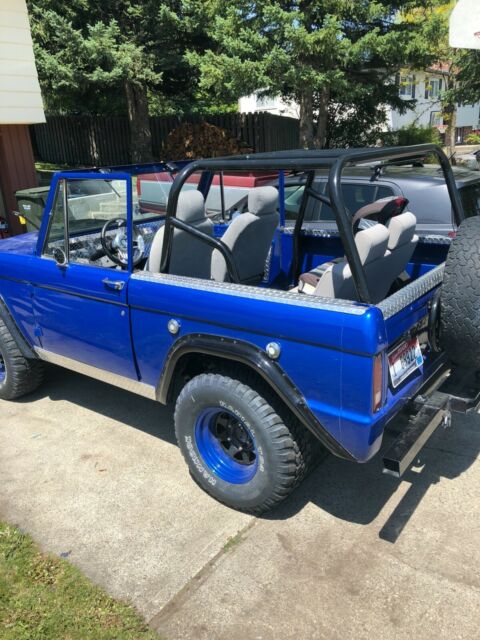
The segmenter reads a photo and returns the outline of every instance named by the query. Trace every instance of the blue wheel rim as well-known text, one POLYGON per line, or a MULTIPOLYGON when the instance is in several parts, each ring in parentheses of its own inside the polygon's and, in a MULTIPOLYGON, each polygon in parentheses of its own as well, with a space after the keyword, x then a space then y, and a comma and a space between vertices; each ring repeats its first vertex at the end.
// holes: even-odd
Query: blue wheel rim
POLYGON ((204 462, 212 472, 224 481, 234 484, 244 484, 252 480, 258 470, 258 458, 255 440, 252 434, 242 421, 232 413, 222 408, 217 407, 205 409, 196 420, 195 429, 195 441, 199 452, 204 462))
POLYGON ((0 384, 4 382, 6 378, 6 369, 4 359, 0 351, 0 384))

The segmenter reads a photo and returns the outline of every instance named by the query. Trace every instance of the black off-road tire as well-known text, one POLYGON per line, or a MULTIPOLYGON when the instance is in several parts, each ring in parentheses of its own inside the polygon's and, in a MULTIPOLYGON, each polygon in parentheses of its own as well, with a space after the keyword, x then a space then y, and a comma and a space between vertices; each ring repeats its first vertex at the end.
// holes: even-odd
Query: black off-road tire
POLYGON ((219 501, 237 510, 258 515, 268 510, 285 499, 299 484, 314 462, 316 449, 315 442, 310 433, 294 419, 284 420, 265 398, 252 387, 239 380, 220 374, 200 374, 188 382, 183 388, 176 402, 175 415, 175 430, 178 443, 193 478, 205 491, 219 501), (196 436, 196 426, 200 415, 210 407, 222 407, 238 416, 254 437, 258 458, 258 468, 253 478, 241 484, 235 484, 220 478, 200 452, 196 436))
POLYGON ((459 228, 457 234, 450 247, 446 262, 441 295, 440 326, 440 340, 441 346, 453 363, 468 368, 480 369, 480 217, 475 216, 464 221, 459 228))
POLYGON ((0 319, 0 357, 5 369, 5 374, 0 381, 0 399, 7 400, 13 400, 32 392, 40 385, 44 377, 44 367, 42 362, 38 360, 28 359, 23 355, 16 342, 4 322, 0 319))

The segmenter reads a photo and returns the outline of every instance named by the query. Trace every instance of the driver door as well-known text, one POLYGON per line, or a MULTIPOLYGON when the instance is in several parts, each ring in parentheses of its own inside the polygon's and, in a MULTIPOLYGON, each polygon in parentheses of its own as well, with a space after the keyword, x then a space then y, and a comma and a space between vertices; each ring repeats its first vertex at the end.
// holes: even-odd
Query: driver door
POLYGON ((93 178, 84 179, 62 178, 58 183, 43 247, 37 262, 36 272, 32 276, 36 333, 43 356, 55 363, 74 368, 72 361, 136 380, 137 375, 131 343, 129 310, 127 304, 127 291, 130 272, 114 265, 107 257, 98 257, 102 250, 100 240, 102 227, 112 218, 127 218, 127 202, 130 191, 127 186, 127 178, 109 179, 94 174, 93 178))

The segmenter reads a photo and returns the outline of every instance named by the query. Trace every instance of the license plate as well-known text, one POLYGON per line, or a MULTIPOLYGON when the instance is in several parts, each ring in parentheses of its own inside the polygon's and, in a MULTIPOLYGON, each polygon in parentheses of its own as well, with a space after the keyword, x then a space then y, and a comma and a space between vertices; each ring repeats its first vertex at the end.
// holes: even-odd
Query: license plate
POLYGON ((390 376, 392 385, 395 388, 417 369, 423 364, 423 358, 418 338, 414 338, 404 342, 388 355, 390 376))

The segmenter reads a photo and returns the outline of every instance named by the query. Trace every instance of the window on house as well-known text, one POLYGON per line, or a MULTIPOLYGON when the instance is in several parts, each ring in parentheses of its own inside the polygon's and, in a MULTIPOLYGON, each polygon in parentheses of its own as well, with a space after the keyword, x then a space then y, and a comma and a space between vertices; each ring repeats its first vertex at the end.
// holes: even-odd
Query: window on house
POLYGON ((256 95, 256 109, 271 109, 276 108, 277 104, 277 97, 256 95))
POLYGON ((406 98, 411 98, 409 99, 415 98, 415 78, 413 74, 401 74, 399 80, 399 95, 406 98))
POLYGON ((442 90, 442 78, 435 78, 429 77, 431 78, 426 78, 425 85, 425 99, 436 99, 439 97, 442 90))
POLYGON ((433 127, 438 127, 443 125, 443 115, 441 111, 432 111, 430 115, 430 126, 433 127))

